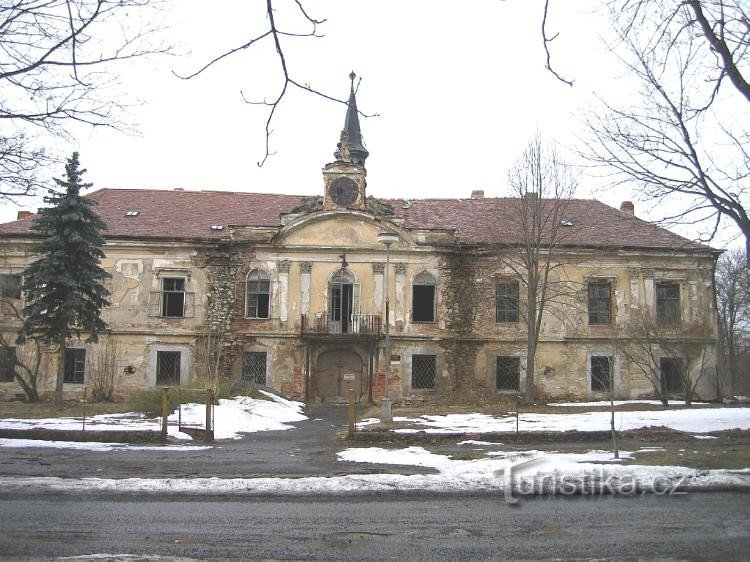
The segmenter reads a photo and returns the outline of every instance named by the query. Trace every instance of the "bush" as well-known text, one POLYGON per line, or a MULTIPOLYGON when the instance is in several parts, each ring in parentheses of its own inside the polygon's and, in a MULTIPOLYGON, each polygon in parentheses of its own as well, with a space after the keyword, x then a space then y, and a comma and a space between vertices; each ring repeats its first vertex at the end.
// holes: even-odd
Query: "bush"
MULTIPOLYGON (((158 417, 162 415, 161 397, 162 393, 161 388, 153 388, 151 389, 137 390, 132 393, 129 400, 131 410, 137 412, 142 413, 148 417, 158 417)), ((169 411, 171 412, 177 409, 179 404, 178 399, 177 392, 170 389, 169 396, 169 411)))

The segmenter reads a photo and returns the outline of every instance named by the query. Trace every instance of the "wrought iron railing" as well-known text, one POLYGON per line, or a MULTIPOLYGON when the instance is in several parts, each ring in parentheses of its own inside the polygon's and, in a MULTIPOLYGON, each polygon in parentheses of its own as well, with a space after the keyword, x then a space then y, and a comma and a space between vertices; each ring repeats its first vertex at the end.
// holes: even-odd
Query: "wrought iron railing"
POLYGON ((319 335, 381 335, 381 315, 357 314, 352 314, 348 320, 344 322, 337 320, 331 320, 329 313, 318 313, 312 316, 302 315, 300 325, 302 335, 308 334, 319 335))

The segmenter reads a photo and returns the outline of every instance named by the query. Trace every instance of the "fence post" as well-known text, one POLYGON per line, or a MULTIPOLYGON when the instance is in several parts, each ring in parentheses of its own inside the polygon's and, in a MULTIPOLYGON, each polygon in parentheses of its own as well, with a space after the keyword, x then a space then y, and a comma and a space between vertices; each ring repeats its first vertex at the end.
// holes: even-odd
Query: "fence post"
POLYGON ((164 386, 162 389, 161 402, 162 416, 161 435, 162 439, 166 439, 168 431, 168 419, 169 411, 168 387, 164 386))
POLYGON ((83 408, 82 417, 82 431, 85 431, 86 421, 86 414, 87 392, 87 387, 84 387, 83 401, 82 410, 83 408))
POLYGON ((355 404, 355 389, 348 389, 348 421, 349 427, 348 432, 350 440, 355 432, 356 413, 355 404))
POLYGON ((207 389, 206 408, 206 441, 213 441, 214 435, 212 424, 212 417, 214 402, 214 391, 211 389, 207 389))

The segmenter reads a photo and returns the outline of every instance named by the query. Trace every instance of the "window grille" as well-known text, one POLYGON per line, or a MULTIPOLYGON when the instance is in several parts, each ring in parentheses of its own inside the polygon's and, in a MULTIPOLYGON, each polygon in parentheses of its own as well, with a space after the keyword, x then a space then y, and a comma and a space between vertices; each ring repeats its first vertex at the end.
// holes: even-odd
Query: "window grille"
POLYGON ((520 358, 512 356, 498 356, 496 359, 496 390, 505 390, 518 391, 520 384, 520 358))
POLYGON ((412 320, 415 322, 435 322, 435 296, 436 282, 434 277, 429 272, 420 272, 414 279, 412 289, 412 320))
POLYGON ((157 385, 180 385, 181 356, 181 352, 177 351, 157 351, 157 364, 156 381, 157 385))
POLYGON ((609 325, 611 322, 611 283, 607 281, 593 281, 588 284, 588 309, 589 325, 609 325))
POLYGON ((245 352, 243 359, 243 372, 242 376, 243 380, 260 385, 266 385, 266 374, 267 356, 266 352, 245 352))
POLYGON ((0 350, 0 382, 13 382, 15 379, 16 353, 16 347, 2 347, 0 350))
POLYGON ((515 281, 509 281, 496 284, 496 323, 514 323, 518 322, 519 301, 519 284, 515 281))
POLYGON ((11 299, 21 299, 22 293, 21 286, 22 288, 22 276, 14 274, 0 274, 0 297, 11 299))
POLYGON ((591 381, 591 390, 597 392, 611 392, 611 379, 610 375, 612 366, 612 358, 608 356, 592 356, 590 359, 591 381))
POLYGON ((84 383, 86 355, 86 349, 80 348, 70 348, 65 350, 64 379, 63 379, 65 383, 76 383, 80 384, 84 383))
POLYGON ((162 289, 161 316, 166 317, 185 317, 185 278, 164 278, 162 281, 162 289))
POLYGON ((675 326, 679 325, 680 319, 680 296, 679 285, 675 283, 662 283, 657 285, 656 290, 656 312, 657 324, 664 326, 675 326))
POLYGON ((248 318, 270 318, 270 307, 271 285, 270 276, 265 270, 255 269, 248 274, 246 292, 247 299, 246 314, 248 318))
POLYGON ((436 355, 412 355, 412 389, 435 389, 436 355))
POLYGON ((662 391, 665 393, 678 394, 684 392, 684 387, 682 377, 684 366, 681 360, 674 358, 660 358, 660 365, 662 391))

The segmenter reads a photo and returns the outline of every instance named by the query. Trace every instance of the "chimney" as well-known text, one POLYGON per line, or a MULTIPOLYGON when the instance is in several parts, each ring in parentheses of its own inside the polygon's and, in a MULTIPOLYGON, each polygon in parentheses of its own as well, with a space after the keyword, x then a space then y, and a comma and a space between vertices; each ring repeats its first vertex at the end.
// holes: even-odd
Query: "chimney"
POLYGON ((473 190, 471 193, 471 199, 480 199, 484 198, 484 190, 473 190))
POLYGON ((635 212, 634 205, 632 201, 624 201, 621 203, 620 210, 623 212, 631 215, 634 216, 635 212))
POLYGON ((24 220, 30 217, 33 213, 30 211, 18 211, 17 214, 17 220, 24 220))

